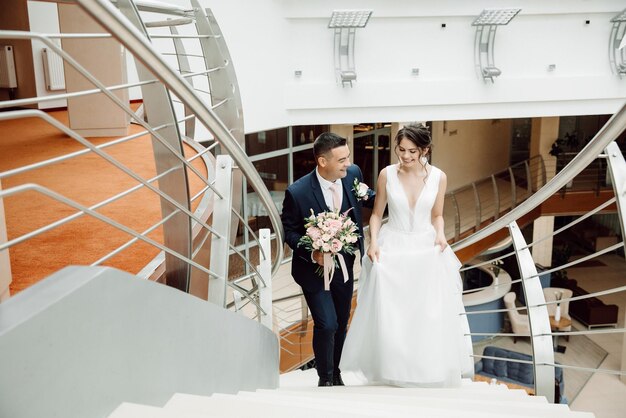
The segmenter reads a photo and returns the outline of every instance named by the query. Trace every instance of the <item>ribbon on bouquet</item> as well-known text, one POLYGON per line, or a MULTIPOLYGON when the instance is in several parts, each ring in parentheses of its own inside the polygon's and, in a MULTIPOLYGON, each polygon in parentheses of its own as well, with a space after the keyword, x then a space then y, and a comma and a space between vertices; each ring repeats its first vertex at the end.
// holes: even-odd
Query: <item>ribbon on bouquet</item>
MULTIPOLYGON (((332 253, 323 253, 324 261, 323 271, 324 283, 324 289, 328 291, 330 288, 330 284, 334 276, 335 271, 333 257, 332 253)), ((338 257, 340 267, 342 271, 344 279, 344 283, 348 281, 349 277, 347 271, 347 267, 345 263, 344 257, 340 254, 336 254, 337 259, 338 257)))

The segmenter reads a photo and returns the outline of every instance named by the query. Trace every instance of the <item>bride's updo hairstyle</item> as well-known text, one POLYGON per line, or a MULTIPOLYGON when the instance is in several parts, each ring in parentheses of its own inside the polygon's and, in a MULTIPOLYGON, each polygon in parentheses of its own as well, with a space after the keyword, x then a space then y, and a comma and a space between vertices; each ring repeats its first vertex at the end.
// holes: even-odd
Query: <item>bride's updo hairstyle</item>
POLYGON ((418 124, 409 124, 400 129, 396 135, 395 140, 396 146, 395 144, 396 153, 397 155, 397 149, 402 139, 406 139, 412 142, 416 147, 420 148, 420 162, 424 167, 425 163, 421 158, 424 157, 429 158, 432 148, 432 141, 430 131, 424 125, 418 124))

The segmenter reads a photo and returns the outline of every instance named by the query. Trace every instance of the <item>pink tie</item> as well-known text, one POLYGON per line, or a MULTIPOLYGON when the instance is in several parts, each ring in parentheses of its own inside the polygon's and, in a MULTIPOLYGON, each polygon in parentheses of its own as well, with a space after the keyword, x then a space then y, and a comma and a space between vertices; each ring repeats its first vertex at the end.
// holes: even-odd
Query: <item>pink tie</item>
POLYGON ((340 184, 334 183, 330 185, 330 189, 332 193, 332 197, 334 209, 335 211, 340 210, 341 204, 340 184))

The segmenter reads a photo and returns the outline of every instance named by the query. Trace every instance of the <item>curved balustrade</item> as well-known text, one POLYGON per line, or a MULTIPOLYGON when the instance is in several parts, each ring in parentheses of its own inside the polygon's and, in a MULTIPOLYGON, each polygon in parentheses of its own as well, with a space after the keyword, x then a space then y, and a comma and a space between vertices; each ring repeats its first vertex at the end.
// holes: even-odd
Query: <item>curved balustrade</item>
POLYGON ((140 272, 140 277, 161 278, 181 290, 189 291, 191 280, 206 281, 199 289, 210 287, 209 299, 223 306, 240 307, 249 303, 255 310, 244 314, 259 319, 271 328, 271 311, 260 295, 269 289, 271 271, 267 270, 274 252, 273 272, 279 268, 282 258, 282 228, 278 213, 264 184, 243 150, 243 118, 235 74, 224 40, 211 13, 202 9, 197 1, 192 0, 189 9, 150 2, 116 1, 118 10, 106 0, 76 2, 97 22, 108 29, 108 33, 43 34, 15 31, 0 31, 0 39, 36 39, 63 58, 66 68, 71 67, 92 84, 86 88, 61 94, 0 102, 0 108, 13 108, 55 100, 104 95, 137 126, 129 135, 95 144, 65 124, 41 111, 19 110, 0 113, 0 121, 38 117, 86 148, 0 172, 0 180, 28 176, 37 170, 67 163, 90 154, 98 156, 132 178, 135 184, 89 206, 40 185, 7 187, 0 192, 0 198, 10 199, 27 191, 35 191, 76 209, 75 213, 0 244, 0 252, 73 222, 82 217, 92 217, 130 236, 124 243, 88 263, 96 266, 123 254, 137 242, 147 243, 162 252, 140 272), (126 48, 137 67, 138 81, 114 85, 105 83, 95 69, 90 71, 80 58, 58 46, 52 39, 90 40, 99 39, 117 42, 126 48), (99 212, 144 188, 161 199, 162 218, 142 231, 136 231, 99 212), (255 190, 271 221, 278 245, 270 250, 268 233, 253 231, 240 214, 242 174, 255 190), (156 159, 157 174, 146 178, 108 152, 114 147, 147 137, 151 139, 155 155, 143 155, 144 159, 156 159), (259 248, 258 264, 238 250, 234 233, 241 228, 247 230, 259 248), (138 109, 121 99, 119 93, 140 88, 143 101, 138 109), (194 196, 187 195, 189 175, 201 183, 194 196), (163 241, 151 238, 155 232, 163 231, 163 241), (201 160, 208 173, 203 175, 196 163, 201 160), (175 52, 160 54, 155 47, 175 52), (182 155, 185 141, 188 145, 186 155, 182 155), (219 153, 229 153, 225 160, 219 153), (234 306, 232 300, 244 301, 234 306))

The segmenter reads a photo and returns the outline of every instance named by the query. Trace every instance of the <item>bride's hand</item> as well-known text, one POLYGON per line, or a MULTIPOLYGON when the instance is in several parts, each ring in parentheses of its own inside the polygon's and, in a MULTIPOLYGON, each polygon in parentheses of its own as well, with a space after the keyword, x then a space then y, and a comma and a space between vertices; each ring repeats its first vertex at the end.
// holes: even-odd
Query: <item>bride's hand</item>
POLYGON ((435 241, 435 246, 439 246, 440 247, 440 251, 443 252, 444 250, 448 245, 447 241, 445 237, 445 236, 437 234, 435 241))
POLYGON ((367 250, 367 254, 371 261, 373 262, 377 262, 379 257, 380 251, 378 245, 374 244, 369 246, 367 250))

